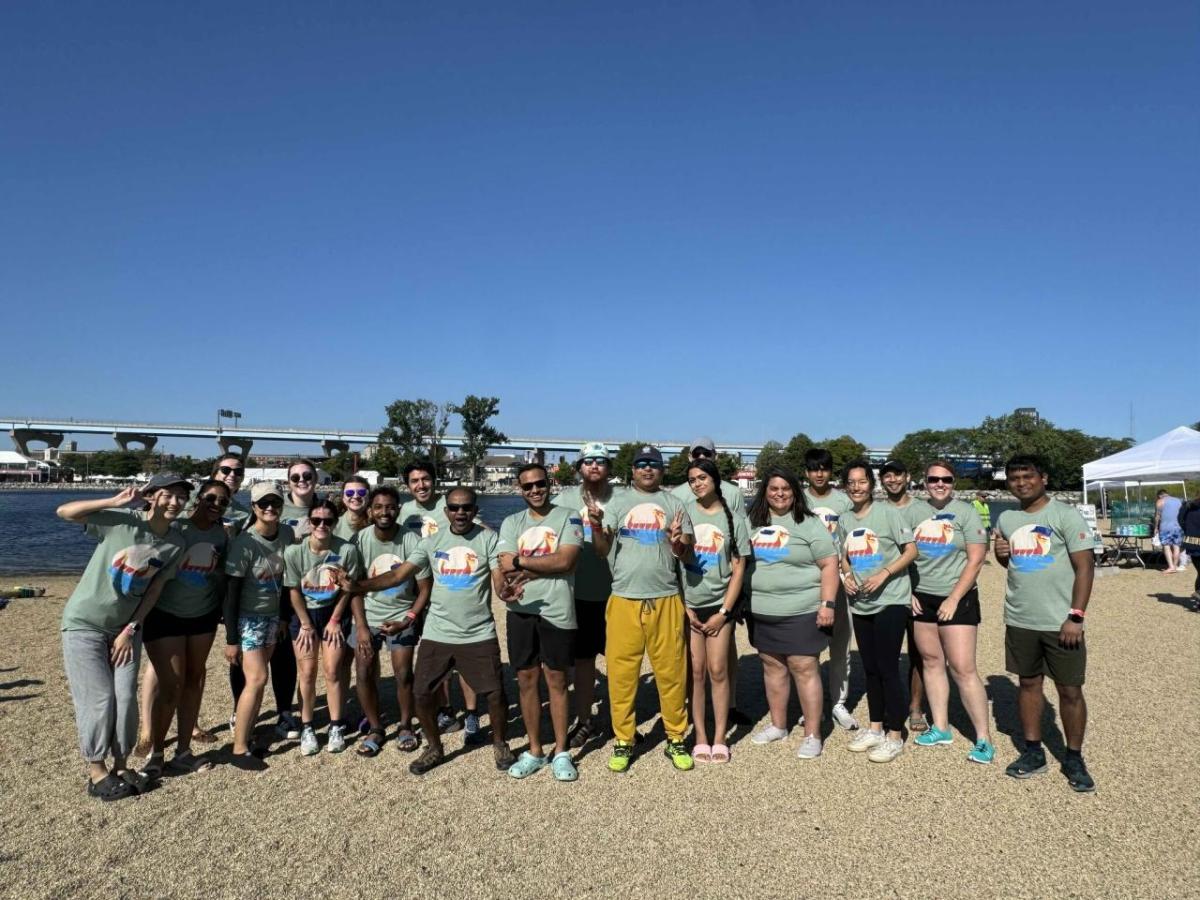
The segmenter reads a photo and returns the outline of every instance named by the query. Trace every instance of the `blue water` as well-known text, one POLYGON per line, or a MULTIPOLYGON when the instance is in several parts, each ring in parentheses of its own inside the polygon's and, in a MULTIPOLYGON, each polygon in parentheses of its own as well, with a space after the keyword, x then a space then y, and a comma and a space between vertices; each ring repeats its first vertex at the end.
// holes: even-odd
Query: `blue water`
MULTIPOLYGON (((48 490, 0 491, 0 574, 79 573, 84 569, 96 544, 81 527, 59 519, 54 513, 58 506, 71 500, 94 499, 105 495, 92 491, 83 492, 48 490)), ((480 496, 480 515, 486 524, 497 529, 505 517, 523 508, 525 502, 518 496, 480 496)), ((248 495, 242 494, 239 499, 248 505, 248 495)))

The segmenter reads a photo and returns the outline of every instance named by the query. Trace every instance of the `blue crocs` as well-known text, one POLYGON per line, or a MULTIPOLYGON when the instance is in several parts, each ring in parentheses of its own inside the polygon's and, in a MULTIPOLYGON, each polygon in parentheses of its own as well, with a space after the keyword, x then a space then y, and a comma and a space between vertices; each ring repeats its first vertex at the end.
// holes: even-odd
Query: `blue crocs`
POLYGON ((525 751, 520 756, 516 762, 508 768, 508 773, 512 778, 522 779, 534 774, 547 765, 547 760, 545 756, 539 757, 525 751))
POLYGON ((570 753, 565 750, 554 755, 551 763, 552 773, 556 780, 564 782, 570 782, 578 780, 578 773, 570 753))

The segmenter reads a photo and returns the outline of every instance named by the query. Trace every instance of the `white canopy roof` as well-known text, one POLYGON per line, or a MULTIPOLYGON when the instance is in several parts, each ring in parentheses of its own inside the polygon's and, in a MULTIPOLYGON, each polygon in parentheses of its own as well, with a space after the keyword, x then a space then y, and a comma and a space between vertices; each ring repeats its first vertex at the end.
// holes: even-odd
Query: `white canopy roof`
POLYGON ((1155 438, 1110 456, 1083 465, 1083 478, 1085 485, 1095 481, 1143 481, 1200 477, 1200 432, 1182 426, 1155 438))

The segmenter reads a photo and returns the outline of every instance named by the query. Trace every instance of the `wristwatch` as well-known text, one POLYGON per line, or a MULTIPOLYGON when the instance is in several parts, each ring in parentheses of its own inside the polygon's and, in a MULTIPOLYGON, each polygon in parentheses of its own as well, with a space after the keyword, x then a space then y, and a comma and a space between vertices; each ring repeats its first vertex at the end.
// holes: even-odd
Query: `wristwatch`
POLYGON ((1069 611, 1068 620, 1077 624, 1080 624, 1084 622, 1085 614, 1083 610, 1073 608, 1069 611))
POLYGON ((522 570, 521 561, 521 557, 518 555, 514 555, 513 560, 513 568, 518 571, 522 570))
POLYGON ((732 615, 732 611, 723 607, 719 609, 720 614, 727 619, 732 615))
POLYGON ((831 600, 826 600, 821 602, 822 608, 832 610, 836 609, 836 602, 831 600))

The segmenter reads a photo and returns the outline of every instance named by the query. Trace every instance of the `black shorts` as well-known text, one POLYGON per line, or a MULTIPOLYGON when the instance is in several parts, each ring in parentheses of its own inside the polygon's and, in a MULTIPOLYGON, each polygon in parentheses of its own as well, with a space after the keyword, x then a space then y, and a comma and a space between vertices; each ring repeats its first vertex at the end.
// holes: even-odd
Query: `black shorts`
POLYGON ((590 659, 605 653, 607 632, 606 619, 607 603, 575 599, 575 606, 577 625, 574 653, 576 659, 590 659))
POLYGON ((919 591, 913 592, 921 605, 922 613, 914 616, 914 621, 942 626, 959 625, 978 626, 981 622, 981 613, 977 588, 972 587, 960 600, 952 618, 946 621, 938 619, 937 612, 946 598, 919 591))
MULTIPOLYGON (((718 615, 723 607, 721 603, 709 606, 697 608, 691 608, 691 610, 697 617, 702 624, 706 624, 713 615, 718 615)), ((734 627, 735 622, 733 616, 730 616, 728 620, 730 627, 734 627)))
POLYGON ((1005 631, 1006 669, 1021 677, 1033 677, 1047 674, 1057 685, 1072 686, 1081 686, 1085 683, 1086 665, 1086 652, 1085 637, 1081 637, 1079 645, 1073 649, 1066 648, 1059 644, 1059 631, 1037 631, 1008 625, 1005 631))
POLYGON ((214 610, 210 613, 194 617, 182 617, 154 608, 146 617, 143 624, 143 642, 148 643, 159 639, 171 637, 189 637, 215 633, 220 616, 220 610, 214 610))
MULTIPOLYGON (((307 609, 308 617, 312 623, 318 640, 323 640, 324 632, 331 619, 335 606, 331 604, 327 606, 307 609)), ((302 622, 298 616, 293 616, 287 628, 293 640, 298 639, 302 622)), ((343 638, 350 634, 351 621, 348 616, 340 622, 343 638)))
POLYGON ((414 693, 418 699, 428 699, 452 671, 456 669, 463 680, 478 694, 490 694, 502 688, 502 670, 499 641, 494 637, 483 641, 466 644, 448 644, 424 638, 420 642, 414 671, 414 693))
POLYGON ((576 630, 558 628, 537 614, 529 614, 508 610, 506 619, 507 643, 510 666, 515 670, 532 668, 542 664, 551 669, 565 672, 573 665, 576 657, 576 630))

